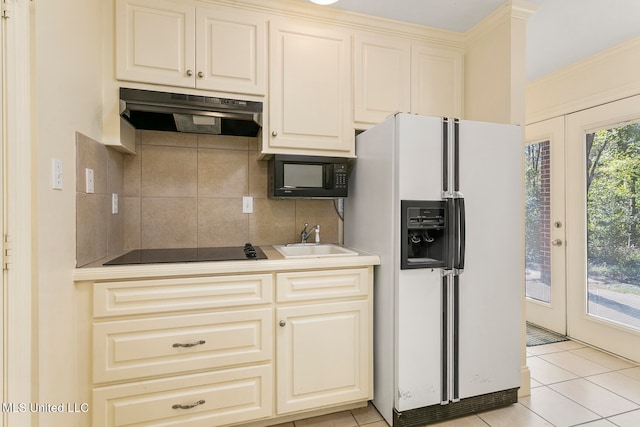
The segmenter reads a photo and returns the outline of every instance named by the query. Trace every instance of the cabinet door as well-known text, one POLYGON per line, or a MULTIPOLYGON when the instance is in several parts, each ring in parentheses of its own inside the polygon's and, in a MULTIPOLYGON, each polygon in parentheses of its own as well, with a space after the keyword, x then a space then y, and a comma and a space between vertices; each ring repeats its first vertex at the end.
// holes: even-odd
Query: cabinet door
POLYGON ((287 22, 273 22, 270 26, 270 133, 265 153, 287 153, 353 156, 355 135, 352 126, 351 63, 351 45, 349 33, 330 26, 287 22))
POLYGON ((368 300, 278 308, 276 318, 278 323, 276 336, 277 348, 277 413, 281 414, 335 404, 368 399, 372 397, 370 371, 372 352, 370 347, 369 308, 368 300))
POLYGON ((421 46, 412 46, 412 65, 411 80, 412 88, 411 111, 416 114, 452 117, 462 117, 462 90, 463 82, 462 55, 461 51, 421 46))
POLYGON ((248 94, 264 95, 266 83, 266 44, 265 21, 264 16, 234 9, 219 7, 197 7, 196 12, 196 57, 197 63, 196 70, 196 84, 198 88, 248 94))
POLYGON ((411 90, 410 73, 411 47, 409 42, 389 37, 377 36, 357 36, 355 40, 354 105, 354 118, 355 122, 378 123, 384 120, 387 116, 396 112, 409 112, 411 104, 410 100, 411 90))
POLYGON ((194 86, 193 72, 195 64, 195 8, 189 4, 159 0, 116 0, 116 79, 190 87, 194 86))

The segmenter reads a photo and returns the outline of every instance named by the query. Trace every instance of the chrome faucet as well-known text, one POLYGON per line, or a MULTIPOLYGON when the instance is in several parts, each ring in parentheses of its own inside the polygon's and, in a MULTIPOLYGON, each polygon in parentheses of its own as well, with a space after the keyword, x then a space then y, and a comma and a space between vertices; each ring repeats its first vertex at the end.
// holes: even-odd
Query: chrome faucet
POLYGON ((308 223, 305 223, 303 229, 300 234, 301 238, 301 243, 307 243, 307 240, 311 234, 315 231, 316 233, 316 242, 314 243, 320 243, 319 233, 320 231, 320 225, 316 225, 312 227, 309 231, 307 231, 308 223))

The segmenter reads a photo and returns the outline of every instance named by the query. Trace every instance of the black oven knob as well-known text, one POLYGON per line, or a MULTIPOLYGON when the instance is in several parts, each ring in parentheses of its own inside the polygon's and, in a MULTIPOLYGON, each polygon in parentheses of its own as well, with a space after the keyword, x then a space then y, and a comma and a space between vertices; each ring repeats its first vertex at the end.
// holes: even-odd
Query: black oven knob
POLYGON ((246 257, 250 259, 255 259, 257 256, 257 252, 251 243, 246 243, 244 246, 244 252, 246 257))

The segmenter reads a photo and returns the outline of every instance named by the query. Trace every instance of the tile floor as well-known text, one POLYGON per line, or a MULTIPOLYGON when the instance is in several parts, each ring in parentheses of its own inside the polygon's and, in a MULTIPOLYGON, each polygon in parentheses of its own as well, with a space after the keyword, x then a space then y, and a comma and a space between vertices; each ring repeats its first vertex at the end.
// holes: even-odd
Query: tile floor
MULTIPOLYGON (((549 426, 566 427, 573 426, 596 427, 640 427, 640 366, 572 341, 557 343, 527 348, 528 364, 531 371, 531 396, 520 399, 518 403, 508 407, 431 425, 441 427, 530 427, 549 426)), ((387 427, 386 423, 370 404, 365 408, 288 423, 278 427, 387 427)))

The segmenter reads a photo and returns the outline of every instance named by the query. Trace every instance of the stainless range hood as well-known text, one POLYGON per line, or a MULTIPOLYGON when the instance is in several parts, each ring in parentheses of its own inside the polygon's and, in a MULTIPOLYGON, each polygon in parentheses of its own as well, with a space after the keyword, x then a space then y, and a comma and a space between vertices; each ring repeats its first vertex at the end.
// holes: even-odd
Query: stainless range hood
POLYGON ((153 91, 124 88, 120 88, 120 117, 137 129, 241 136, 257 136, 261 130, 262 118, 262 102, 251 101, 153 91))

